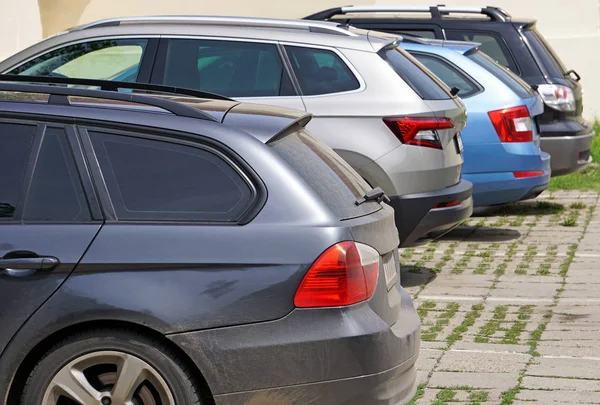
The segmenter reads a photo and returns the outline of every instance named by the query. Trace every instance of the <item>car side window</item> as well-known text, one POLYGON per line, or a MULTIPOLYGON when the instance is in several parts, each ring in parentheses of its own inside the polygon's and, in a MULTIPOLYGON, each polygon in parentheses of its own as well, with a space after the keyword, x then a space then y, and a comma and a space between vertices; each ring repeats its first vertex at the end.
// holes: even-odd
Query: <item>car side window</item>
POLYGON ((337 93, 360 89, 360 83, 346 64, 336 53, 328 50, 293 46, 285 46, 286 51, 290 60, 295 75, 300 85, 303 95, 317 95, 337 93))
POLYGON ((482 51, 493 59, 499 64, 518 74, 519 70, 507 46, 501 36, 493 33, 489 33, 472 31, 446 30, 446 39, 451 40, 477 42, 481 44, 480 49, 482 51))
POLYGON ((290 79, 283 65, 278 49, 275 44, 237 41, 230 41, 195 39, 170 39, 169 43, 163 80, 164 84, 201 90, 231 97, 270 97, 295 95, 290 79))
POLYGON ((248 183, 242 176, 222 155, 200 146, 197 147, 124 135, 119 135, 90 130, 89 134, 118 220, 125 221, 179 221, 236 222, 248 208, 253 198, 253 191, 248 183))
POLYGON ((74 44, 50 51, 8 72, 14 74, 33 76, 44 76, 121 81, 134 83, 137 79, 141 62, 148 40, 142 39, 107 39, 74 44))
POLYGON ((424 54, 415 52, 410 52, 414 57, 432 72, 450 88, 456 87, 459 91, 458 96, 462 98, 468 97, 480 92, 479 86, 469 77, 455 66, 439 57, 424 54))
POLYGON ((0 174, 0 215, 0 220, 14 219, 18 205, 22 198, 21 192, 33 145, 37 130, 37 125, 29 125, 6 123, 0 123, 0 174))
POLYGON ((45 131, 36 163, 32 181, 30 185, 24 210, 23 221, 28 222, 83 222, 92 220, 90 211, 73 155, 67 140, 65 130, 61 128, 48 127, 45 131))

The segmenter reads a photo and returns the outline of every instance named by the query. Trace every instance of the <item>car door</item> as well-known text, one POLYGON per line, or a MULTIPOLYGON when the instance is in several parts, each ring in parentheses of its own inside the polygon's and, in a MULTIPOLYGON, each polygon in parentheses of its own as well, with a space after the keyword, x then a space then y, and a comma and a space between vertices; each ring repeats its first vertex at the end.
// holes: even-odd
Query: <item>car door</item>
POLYGON ((0 353, 22 325, 61 285, 73 270, 102 226, 102 221, 97 204, 88 199, 91 183, 84 181, 86 174, 80 172, 75 157, 82 163, 83 159, 77 144, 70 143, 68 133, 70 129, 53 124, 1 119, 0 124, 0 226, 0 353))
POLYGON ((107 220, 77 269, 67 282, 69 294, 76 296, 80 306, 100 316, 122 309, 116 316, 135 317, 134 322, 158 324, 165 333, 276 319, 292 311, 293 303, 289 298, 295 285, 285 282, 297 271, 297 266, 284 264, 270 255, 256 249, 261 240, 261 232, 268 232, 268 227, 253 227, 250 221, 263 204, 266 193, 259 192, 260 181, 240 159, 221 145, 178 140, 171 136, 93 127, 79 128, 79 131, 107 220))
POLYGON ((304 110, 305 106, 292 81, 285 65, 278 45, 274 42, 263 42, 209 38, 187 38, 170 37, 161 39, 158 50, 156 63, 152 72, 151 82, 154 83, 200 90, 254 103, 304 110))

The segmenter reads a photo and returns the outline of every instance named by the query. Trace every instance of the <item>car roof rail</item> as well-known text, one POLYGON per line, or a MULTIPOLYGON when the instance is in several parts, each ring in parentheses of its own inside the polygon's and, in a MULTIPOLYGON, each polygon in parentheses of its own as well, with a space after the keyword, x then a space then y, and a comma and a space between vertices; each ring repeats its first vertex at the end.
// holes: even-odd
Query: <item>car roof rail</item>
POLYGON ((175 115, 184 117, 215 121, 213 117, 197 108, 186 105, 176 101, 128 92, 120 92, 119 89, 139 90, 157 93, 164 95, 183 95, 197 98, 233 101, 226 97, 198 91, 176 87, 149 84, 87 79, 80 79, 56 77, 9 75, 0 74, 0 92, 11 92, 45 94, 49 95, 48 103, 58 105, 71 105, 69 96, 110 100, 127 102, 155 107, 165 110, 175 115), (64 87, 70 85, 78 85, 98 87, 101 90, 64 87))
POLYGON ((356 34, 348 30, 346 26, 329 22, 319 21, 293 20, 266 18, 244 17, 214 16, 143 16, 139 17, 129 17, 104 19, 77 27, 70 30, 77 31, 95 28, 113 26, 118 26, 122 24, 135 24, 152 23, 185 24, 210 25, 222 25, 248 27, 257 27, 298 29, 307 30, 313 32, 328 33, 347 36, 356 36, 356 34))
POLYGON ((487 6, 457 6, 435 5, 431 6, 423 5, 360 5, 356 6, 346 6, 328 9, 305 17, 308 20, 327 20, 337 15, 353 13, 375 13, 380 12, 415 13, 422 12, 431 14, 433 19, 440 19, 445 15, 451 13, 480 14, 484 15, 495 21, 505 22, 511 20, 511 16, 507 12, 500 8, 487 6))

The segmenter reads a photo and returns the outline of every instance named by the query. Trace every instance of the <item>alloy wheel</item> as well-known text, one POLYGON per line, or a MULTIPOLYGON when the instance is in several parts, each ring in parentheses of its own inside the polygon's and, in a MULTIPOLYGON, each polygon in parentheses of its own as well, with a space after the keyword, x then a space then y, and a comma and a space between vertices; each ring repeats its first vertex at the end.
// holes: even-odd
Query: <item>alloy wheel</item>
POLYGON ((99 351, 80 356, 63 367, 55 374, 47 388, 41 405, 175 405, 172 392, 163 378, 154 368, 140 358, 123 352, 111 351, 99 351))

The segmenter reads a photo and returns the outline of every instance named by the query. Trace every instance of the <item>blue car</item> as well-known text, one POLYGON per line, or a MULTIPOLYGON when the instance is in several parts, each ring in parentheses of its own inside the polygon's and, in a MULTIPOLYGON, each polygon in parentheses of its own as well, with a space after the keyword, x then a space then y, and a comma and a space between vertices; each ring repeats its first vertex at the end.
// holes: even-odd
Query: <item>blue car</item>
POLYGON ((504 204, 536 197, 548 187, 551 172, 550 165, 550 155, 540 150, 540 141, 535 117, 543 113, 543 102, 530 86, 513 73, 502 67, 478 50, 479 43, 434 40, 406 37, 401 46, 448 85, 466 104, 468 113, 467 128, 461 132, 464 145, 464 155, 463 178, 473 183, 473 198, 475 206, 486 206, 504 204))

